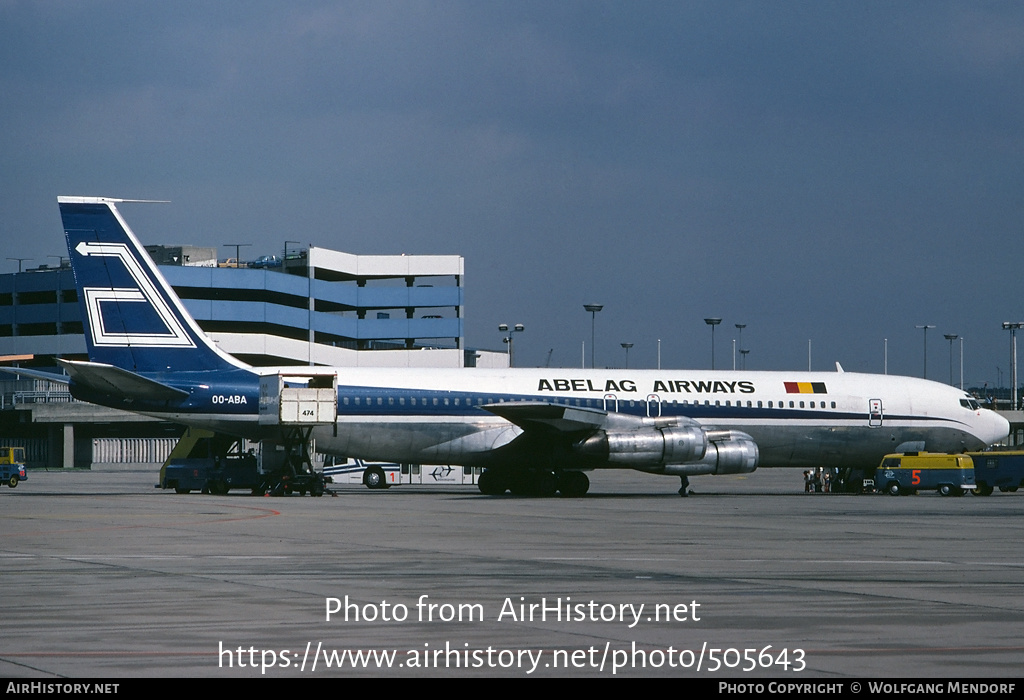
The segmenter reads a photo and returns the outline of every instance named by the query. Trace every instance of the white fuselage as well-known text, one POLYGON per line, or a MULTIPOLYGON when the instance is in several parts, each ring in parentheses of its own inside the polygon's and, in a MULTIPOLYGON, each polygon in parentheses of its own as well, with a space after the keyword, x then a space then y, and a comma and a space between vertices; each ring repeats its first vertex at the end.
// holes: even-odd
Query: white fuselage
MULTIPOLYGON (((338 417, 336 425, 316 429, 317 450, 363 459, 436 464, 493 465, 501 449, 523 433, 522 429, 483 407, 508 402, 539 402, 633 416, 652 426, 676 419, 695 422, 706 430, 739 430, 754 438, 760 453, 759 467, 871 466, 902 445, 943 452, 981 449, 1006 437, 1009 425, 999 414, 968 404, 968 395, 952 387, 915 378, 840 372, 740 372, 685 370, 459 369, 452 370, 335 368, 338 378, 338 417)), ((241 415, 176 415, 181 422, 203 424, 236 433, 252 433, 250 426, 240 424, 241 415)))

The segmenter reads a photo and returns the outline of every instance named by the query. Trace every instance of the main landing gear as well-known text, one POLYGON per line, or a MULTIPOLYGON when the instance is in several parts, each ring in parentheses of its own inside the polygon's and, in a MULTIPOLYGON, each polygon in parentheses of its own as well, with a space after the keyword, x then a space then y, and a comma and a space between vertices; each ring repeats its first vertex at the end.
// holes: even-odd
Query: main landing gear
POLYGON ((283 460, 279 468, 267 473, 261 484, 253 490, 253 494, 268 494, 274 496, 281 496, 293 493, 304 495, 308 492, 311 496, 318 497, 323 496, 326 482, 323 474, 314 470, 312 462, 311 443, 310 439, 312 427, 290 427, 283 430, 282 440, 283 460))
POLYGON ((689 483, 688 476, 682 474, 680 477, 681 482, 681 486, 678 492, 681 497, 687 497, 688 493, 689 483))
POLYGON ((582 497, 589 489, 589 479, 585 473, 578 471, 556 471, 536 468, 517 470, 497 468, 488 468, 479 476, 478 487, 484 495, 503 495, 507 490, 518 496, 549 497, 559 494, 563 497, 572 498, 582 497))

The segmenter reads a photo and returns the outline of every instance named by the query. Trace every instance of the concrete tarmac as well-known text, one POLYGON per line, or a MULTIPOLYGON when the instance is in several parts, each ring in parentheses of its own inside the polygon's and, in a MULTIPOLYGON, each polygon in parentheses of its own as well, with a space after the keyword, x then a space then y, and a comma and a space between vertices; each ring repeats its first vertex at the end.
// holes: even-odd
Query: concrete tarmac
POLYGON ((677 497, 678 479, 622 471, 591 473, 591 493, 583 499, 484 497, 471 487, 396 487, 386 491, 335 485, 336 497, 259 498, 235 491, 225 497, 155 490, 153 472, 34 472, 16 489, 0 489, 0 577, 5 601, 0 626, 0 676, 25 678, 395 676, 671 676, 732 679, 987 678, 1019 676, 1024 665, 1024 493, 944 498, 932 493, 907 497, 804 494, 800 470, 763 470, 747 476, 691 478, 694 497, 677 497))

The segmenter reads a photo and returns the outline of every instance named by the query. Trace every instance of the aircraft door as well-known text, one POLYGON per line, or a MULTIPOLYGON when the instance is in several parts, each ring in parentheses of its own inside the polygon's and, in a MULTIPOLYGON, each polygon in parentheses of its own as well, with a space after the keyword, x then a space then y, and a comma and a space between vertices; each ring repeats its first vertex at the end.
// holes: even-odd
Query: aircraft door
POLYGON ((647 417, 661 417, 661 404, 660 397, 656 394, 651 394, 647 396, 647 417))
POLYGON ((883 411, 881 399, 869 399, 869 427, 881 427, 883 419, 883 411))
POLYGON ((603 402, 603 409, 607 412, 618 412, 618 400, 615 394, 610 393, 604 395, 603 402))

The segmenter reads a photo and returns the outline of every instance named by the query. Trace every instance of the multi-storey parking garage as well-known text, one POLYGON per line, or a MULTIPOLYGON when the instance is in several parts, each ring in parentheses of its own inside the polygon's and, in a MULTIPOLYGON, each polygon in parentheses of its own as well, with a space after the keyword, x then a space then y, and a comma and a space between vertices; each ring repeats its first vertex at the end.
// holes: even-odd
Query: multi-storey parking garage
MULTIPOLYGON (((198 324, 224 350, 255 366, 302 365, 435 367, 500 366, 507 364, 507 354, 465 349, 463 334, 464 262, 462 256, 359 256, 317 247, 291 251, 282 261, 265 255, 258 268, 233 261, 218 265, 215 248, 148 246, 149 251, 198 324)), ((24 445, 32 466, 86 466, 96 463, 147 463, 161 461, 181 429, 130 414, 74 403, 61 384, 13 379, 0 382, 0 442, 24 445)), ((53 366, 55 358, 85 359, 86 349, 76 289, 70 267, 64 265, 0 275, 0 354, 4 364, 39 367, 53 366)))

